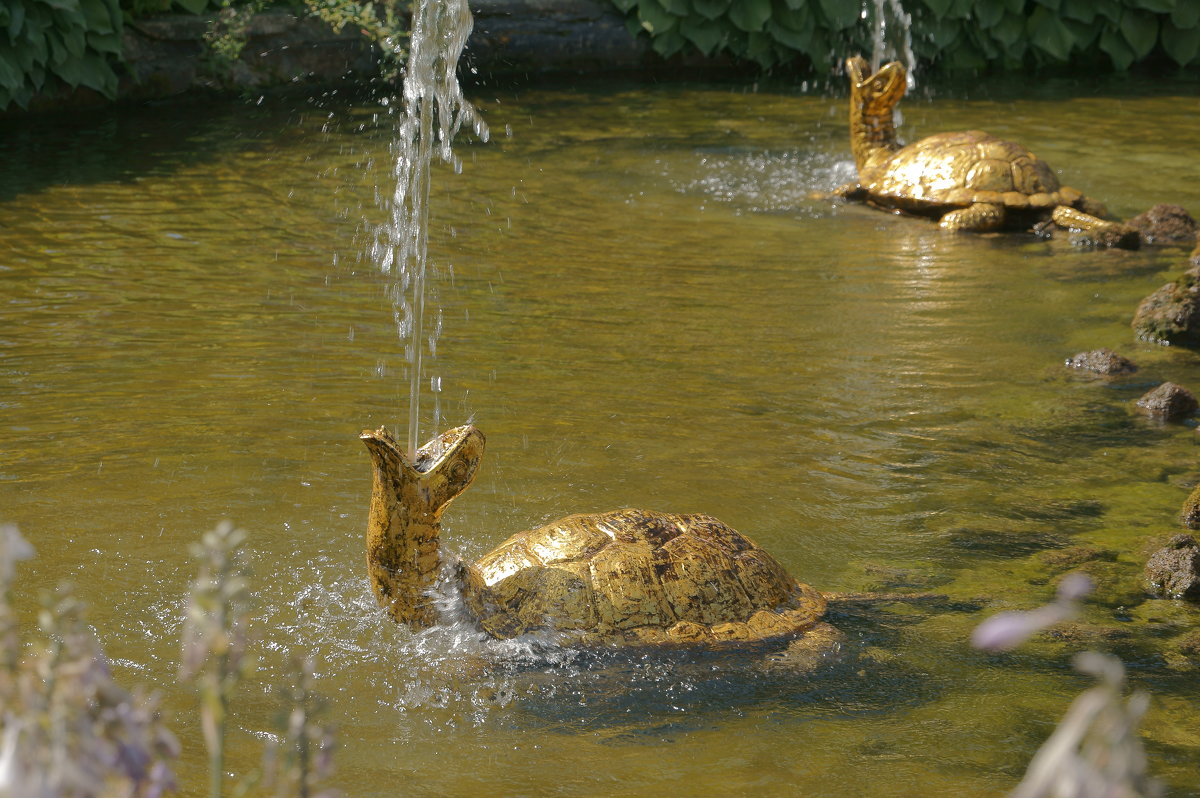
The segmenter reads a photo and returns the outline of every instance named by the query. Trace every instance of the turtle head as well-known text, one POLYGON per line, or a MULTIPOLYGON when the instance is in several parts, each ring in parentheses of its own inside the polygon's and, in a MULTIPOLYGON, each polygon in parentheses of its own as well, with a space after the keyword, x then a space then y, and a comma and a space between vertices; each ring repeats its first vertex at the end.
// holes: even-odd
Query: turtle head
POLYGON ((878 168, 899 147, 894 124, 894 109, 907 90, 907 77, 905 68, 898 62, 889 62, 872 75, 866 76, 869 66, 860 55, 846 59, 846 67, 850 82, 850 133, 851 147, 861 183, 870 183, 871 170, 878 168))
POLYGON ((872 75, 868 75, 869 66, 866 60, 860 56, 854 56, 846 60, 847 73, 850 79, 852 100, 862 103, 864 112, 870 115, 876 115, 890 112, 904 95, 907 89, 907 71, 899 61, 888 62, 872 75))
POLYGON ((375 469, 377 489, 391 485, 401 502, 415 500, 426 506, 419 509, 437 514, 472 483, 484 452, 486 438, 477 428, 468 424, 444 432, 420 447, 412 458, 403 453, 396 440, 384 426, 374 431, 364 430, 360 435, 370 454, 375 469))
POLYGON ((430 593, 443 569, 439 540, 441 515, 446 506, 472 483, 484 450, 484 435, 472 426, 466 425, 442 433, 418 449, 412 458, 406 455, 386 428, 363 431, 360 435, 370 454, 373 466, 373 483, 366 538, 368 574, 378 600, 398 622, 420 629, 436 624, 438 615, 430 593))

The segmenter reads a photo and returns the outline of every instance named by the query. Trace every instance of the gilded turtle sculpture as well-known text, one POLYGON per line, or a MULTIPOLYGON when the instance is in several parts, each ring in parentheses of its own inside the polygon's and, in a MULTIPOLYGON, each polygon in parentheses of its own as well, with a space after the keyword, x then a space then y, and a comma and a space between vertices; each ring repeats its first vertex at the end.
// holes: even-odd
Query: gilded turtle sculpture
POLYGON ((1137 249, 1141 241, 1135 229, 1104 219, 1104 206, 1085 197, 1079 190, 1061 184, 1049 165, 1021 145, 976 130, 935 134, 903 147, 897 140, 893 111, 907 90, 907 72, 900 62, 890 62, 868 77, 868 63, 858 55, 845 62, 850 82, 850 141, 859 179, 836 190, 838 195, 890 211, 937 218, 940 228, 953 231, 987 232, 1008 229, 1028 230, 1049 220, 1060 226, 1086 235, 1091 243, 1137 249))
POLYGON ((430 592, 446 572, 451 574, 479 628, 494 638, 506 639, 529 633, 551 632, 561 642, 586 646, 727 646, 786 641, 809 653, 835 647, 840 633, 821 620, 827 604, 821 593, 789 576, 777 560, 746 537, 707 515, 675 515, 628 509, 598 514, 574 515, 511 537, 474 563, 445 567, 449 559, 440 546, 440 518, 446 506, 472 483, 483 454, 485 438, 473 425, 448 430, 425 445, 410 460, 385 428, 360 433, 373 464, 373 485, 367 532, 368 572, 378 601, 398 622, 420 630, 437 624, 439 615, 430 592))

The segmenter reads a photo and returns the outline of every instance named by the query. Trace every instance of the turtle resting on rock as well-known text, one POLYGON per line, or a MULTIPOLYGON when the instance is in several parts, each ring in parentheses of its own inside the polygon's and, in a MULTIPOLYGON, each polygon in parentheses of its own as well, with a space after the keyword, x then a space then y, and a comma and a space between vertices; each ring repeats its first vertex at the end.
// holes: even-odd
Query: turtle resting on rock
POLYGON ((834 193, 888 210, 938 218, 940 227, 947 230, 982 232, 1010 229, 1027 230, 1049 218, 1062 227, 1085 234, 1092 243, 1136 249, 1141 242, 1136 229, 1100 218, 1106 213, 1102 205, 1088 200, 1080 191, 1060 184, 1051 167, 1023 147, 977 130, 937 134, 902 147, 897 140, 892 111, 906 92, 907 72, 899 62, 887 63, 873 75, 864 76, 869 68, 863 57, 855 56, 845 62, 850 80, 850 138, 859 181, 841 187, 834 193))
MULTIPOLYGON (((571 516, 510 538, 476 562, 446 570, 457 580, 466 606, 483 632, 501 640, 535 632, 551 632, 564 643, 588 646, 746 646, 777 641, 807 655, 836 649, 841 634, 821 620, 827 601, 818 591, 793 579, 775 559, 750 540, 714 518, 703 515, 676 515, 626 509, 607 513, 571 516)), ((420 630, 437 624, 437 611, 429 592, 443 575, 444 555, 439 544, 440 518, 445 507, 471 484, 484 451, 484 435, 469 424, 441 434, 408 458, 385 428, 360 433, 373 462, 373 486, 367 533, 368 570, 376 597, 398 622, 420 630)))

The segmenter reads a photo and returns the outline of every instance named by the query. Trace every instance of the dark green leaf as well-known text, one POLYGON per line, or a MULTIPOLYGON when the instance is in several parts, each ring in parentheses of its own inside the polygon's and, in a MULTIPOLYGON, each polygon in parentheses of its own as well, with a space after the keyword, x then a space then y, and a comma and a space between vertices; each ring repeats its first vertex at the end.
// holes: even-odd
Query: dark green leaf
POLYGON ((56 70, 57 75, 69 85, 74 87, 79 85, 94 89, 110 97, 115 96, 117 81, 115 74, 102 56, 96 53, 88 53, 83 58, 73 59, 56 70))
POLYGON ((42 4, 56 10, 66 12, 79 11, 79 0, 37 0, 42 4))
POLYGON ((87 33, 87 43, 91 50, 102 53, 106 53, 119 56, 122 51, 122 47, 121 36, 116 33, 87 33))
POLYGON ((196 14, 202 14, 209 6, 208 0, 174 0, 176 5, 189 13, 196 14))
POLYGON ((844 30, 856 26, 860 19, 861 10, 858 4, 849 0, 820 0, 821 11, 828 21, 833 30, 844 30))
POLYGON ((1024 36, 1025 30, 1025 20, 1020 16, 1009 13, 996 25, 988 32, 1007 49, 1024 36))
POLYGON ((796 10, 800 10, 806 8, 808 4, 808 0, 783 0, 788 9, 795 11, 796 10))
POLYGON ((1100 36, 1100 48, 1109 56, 1117 70, 1122 71, 1128 69, 1135 57, 1133 50, 1118 31, 1106 27, 1100 36))
POLYGON ((680 17, 686 17, 691 15, 692 11, 691 4, 686 0, 658 0, 665 10, 670 13, 680 17))
POLYGON ((954 0, 948 15, 951 19, 972 19, 975 15, 975 0, 954 0))
POLYGON ((738 0, 729 8, 729 19, 740 29, 747 32, 754 32, 761 31, 766 22, 771 16, 771 0, 738 0))
POLYGON ((985 32, 979 29, 966 28, 967 35, 966 40, 962 46, 969 48, 980 56, 986 62, 999 57, 1003 54, 998 43, 985 32))
POLYGON ((1171 15, 1171 22, 1178 28, 1182 30, 1196 27, 1200 22, 1200 2, 1184 2, 1177 3, 1171 15))
POLYGON ((925 5, 934 13, 935 18, 940 20, 948 14, 952 7, 954 0, 922 0, 925 5))
POLYGON ((80 7, 85 20, 88 31, 100 34, 112 33, 116 30, 111 20, 107 3, 103 0, 81 0, 80 7))
POLYGON ((25 37, 23 46, 17 49, 17 56, 22 69, 27 73, 31 72, 36 65, 43 64, 48 60, 49 50, 45 32, 41 31, 34 32, 30 30, 30 35, 25 37))
POLYGON ((1120 0, 1093 0, 1096 11, 1098 15, 1103 17, 1115 26, 1119 25, 1120 20, 1123 9, 1120 0))
POLYGON ((940 52, 948 50, 958 39, 961 28, 961 22, 946 20, 940 20, 927 25, 926 32, 929 38, 940 52))
POLYGON ((686 45, 686 40, 675 30, 667 30, 655 36, 652 42, 652 47, 658 54, 664 58, 668 58, 679 52, 686 45))
POLYGON ((56 68, 70 58, 70 55, 63 40, 62 32, 53 28, 46 31, 46 40, 48 45, 49 55, 47 62, 52 68, 56 68))
MULTIPOLYGON (((1061 4, 1061 0, 1034 0, 1035 3, 1049 10, 1057 12, 1060 8, 1061 4)), ((1036 13, 1036 8, 1033 12, 1036 13)))
POLYGON ((1089 25, 1069 19, 1064 19, 1063 23, 1071 33, 1074 44, 1074 48, 1076 52, 1083 52, 1089 49, 1100 33, 1100 26, 1093 24, 1089 25))
POLYGON ((707 56, 717 52, 725 39, 725 26, 716 22, 695 17, 690 17, 681 21, 679 28, 679 33, 702 53, 707 56))
POLYGON ((730 0, 692 0, 692 5, 696 13, 710 20, 716 20, 728 10, 730 6, 730 0))
POLYGON ((77 6, 68 10, 57 10, 52 12, 55 26, 61 30, 75 30, 84 31, 87 27, 87 22, 81 9, 77 6))
POLYGON ((625 26, 629 34, 635 38, 646 32, 641 21, 637 15, 631 15, 626 17, 625 22, 625 26))
POLYGON ((618 10, 624 13, 629 13, 637 4, 637 0, 611 0, 618 10))
POLYGON ((827 35, 824 31, 815 28, 812 33, 812 44, 806 54, 810 59, 815 70, 822 73, 828 72, 832 67, 831 58, 832 48, 827 35))
POLYGON ((1023 61, 1028 50, 1028 43, 1024 38, 1020 38, 1015 42, 1008 46, 1005 52, 1005 58, 1006 68, 1013 70, 1017 70, 1022 68, 1023 61))
POLYGON ((1026 0, 1007 0, 1005 8, 1009 12, 1015 14, 1025 14, 1025 4, 1026 0))
POLYGON ((1058 61, 1066 61, 1074 44, 1074 38, 1070 30, 1064 25, 1063 20, 1045 7, 1037 7, 1030 17, 1027 26, 1030 39, 1033 45, 1058 61))
MULTIPOLYGON (((1139 8, 1148 11, 1158 13, 1168 13, 1173 11, 1180 4, 1175 0, 1130 0, 1130 5, 1135 8, 1139 8)), ((1185 4, 1194 3, 1196 0, 1181 0, 1185 4)))
POLYGON ((798 31, 778 24, 775 19, 767 23, 767 31, 779 42, 791 49, 803 53, 808 52, 811 47, 811 34, 806 31, 798 31))
MULTIPOLYGON (((654 37, 674 29, 679 22, 679 18, 665 11, 656 0, 641 0, 638 9, 638 16, 644 29, 654 37)), ((682 40, 678 46, 682 48, 682 40)))
POLYGON ((1063 0, 1061 8, 1061 13, 1063 17, 1085 23, 1092 23, 1096 17, 1097 11, 1095 0, 1063 0))
POLYGON ((1154 48, 1158 34, 1158 20, 1154 15, 1144 12, 1135 11, 1128 8, 1123 12, 1120 28, 1123 36, 1132 49, 1136 59, 1144 58, 1154 48))
POLYGON ((1164 50, 1179 66, 1186 66, 1194 61, 1200 49, 1200 28, 1194 27, 1186 29, 1180 29, 1170 22, 1165 22, 1162 27, 1161 38, 1164 50))
POLYGON ((11 16, 7 23, 10 40, 15 40, 17 36, 20 32, 25 18, 25 7, 22 5, 16 5, 11 8, 11 16))
POLYGON ((749 33, 747 44, 747 55, 764 69, 768 68, 776 62, 776 55, 772 38, 764 32, 749 33))
POLYGON ((46 69, 40 64, 35 64, 33 68, 27 73, 28 85, 30 92, 30 97, 34 93, 41 91, 45 83, 46 69))
POLYGON ((981 28, 990 28, 998 23, 1004 16, 1004 8, 998 3, 981 3, 976 10, 975 19, 978 24, 981 28))
POLYGON ((4 52, 0 50, 0 86, 10 91, 14 91, 24 84, 24 70, 19 68, 17 64, 11 62, 4 52))
POLYGON ((806 8, 792 10, 784 9, 776 9, 769 24, 773 24, 785 28, 794 33, 810 35, 813 27, 810 15, 806 8))
POLYGON ((986 64, 983 58, 968 44, 960 43, 947 54, 943 62, 948 69, 955 70, 978 70, 983 68, 986 64))
POLYGON ((68 52, 72 58, 81 58, 87 50, 86 32, 81 28, 76 28, 63 31, 63 42, 68 52))

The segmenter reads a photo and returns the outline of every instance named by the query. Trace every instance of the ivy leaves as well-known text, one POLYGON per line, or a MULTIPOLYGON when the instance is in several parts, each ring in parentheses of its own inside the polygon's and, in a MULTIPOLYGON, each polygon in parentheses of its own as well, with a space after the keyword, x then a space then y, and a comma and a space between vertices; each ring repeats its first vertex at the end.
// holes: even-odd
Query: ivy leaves
MULTIPOLYGON (((1181 67, 1200 61, 1200 3, 1196 0, 911 0, 908 5, 913 18, 913 45, 920 60, 952 68, 978 68, 996 62, 1013 68, 1032 63, 1060 63, 1099 55, 1119 70, 1160 51, 1181 67)), ((803 55, 819 70, 825 70, 836 53, 870 49, 870 31, 864 21, 868 5, 850 0, 612 0, 628 17, 630 32, 650 34, 655 51, 666 58, 691 48, 707 56, 725 52, 742 59, 755 61, 765 68, 803 55)))

